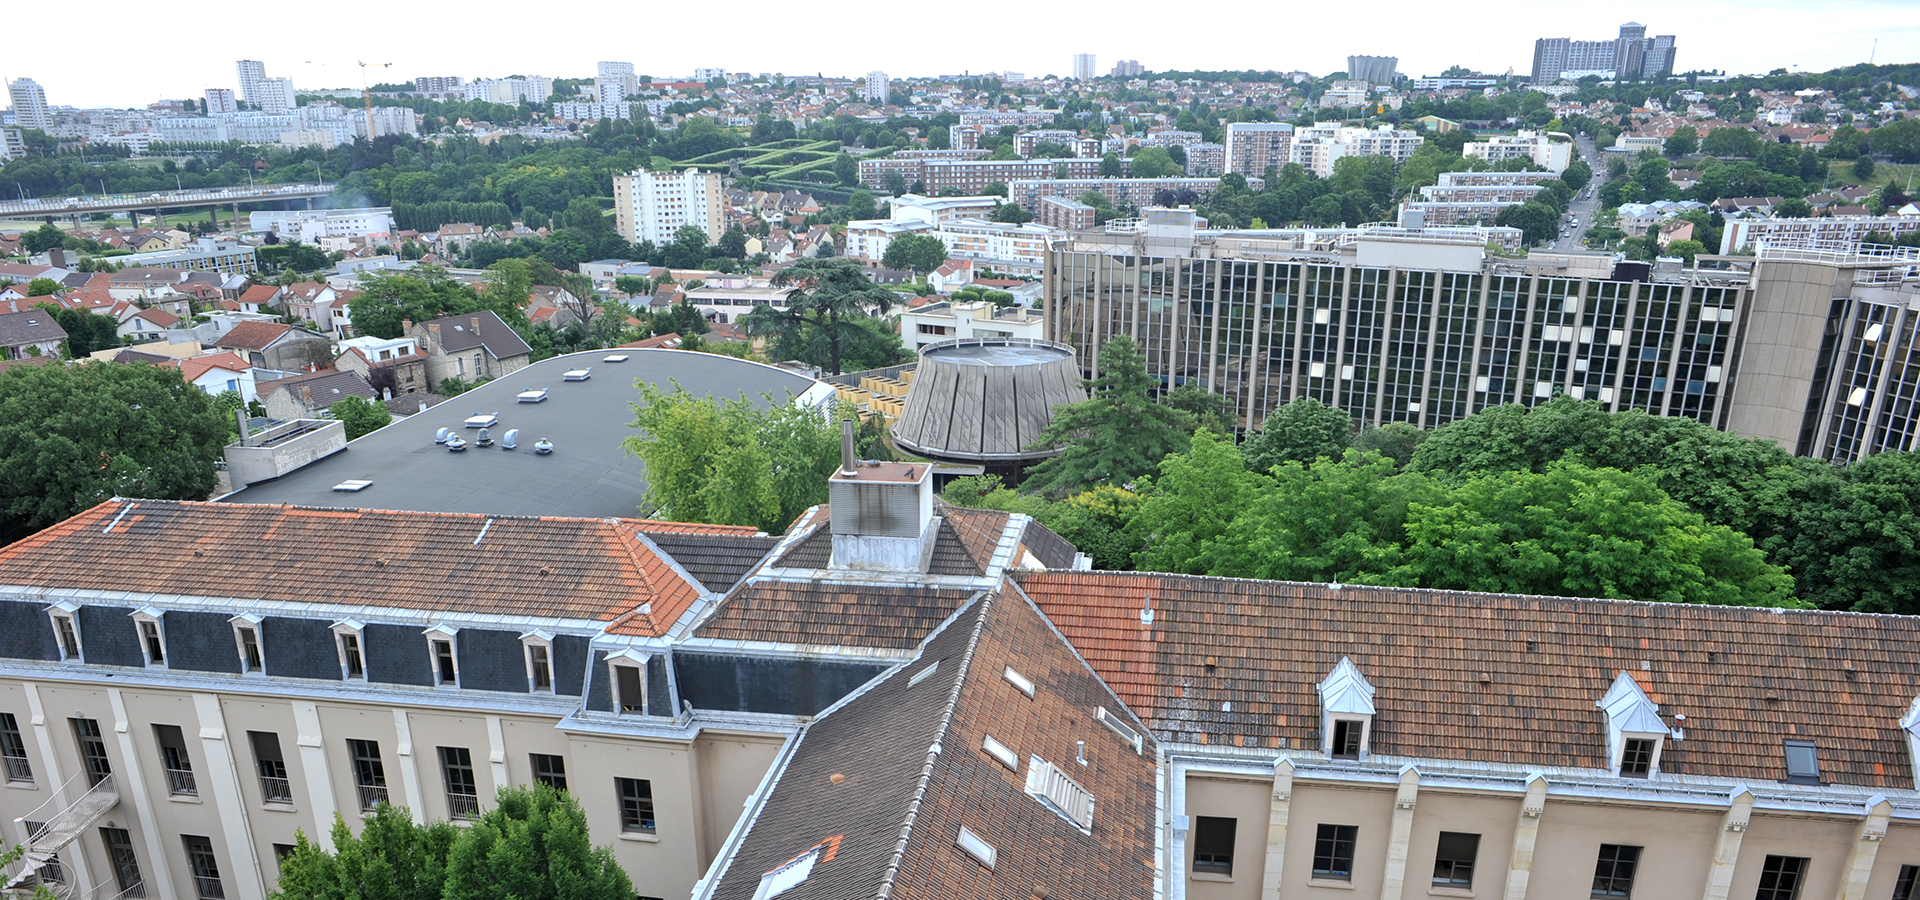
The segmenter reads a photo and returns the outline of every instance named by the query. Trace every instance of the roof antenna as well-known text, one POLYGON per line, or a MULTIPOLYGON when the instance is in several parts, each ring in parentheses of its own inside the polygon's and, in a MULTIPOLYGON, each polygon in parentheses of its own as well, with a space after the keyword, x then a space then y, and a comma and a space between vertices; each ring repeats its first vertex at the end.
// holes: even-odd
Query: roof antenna
POLYGON ((841 423, 841 459, 840 475, 844 477, 853 477, 857 475, 855 457, 855 438, 854 423, 851 417, 843 417, 841 423))

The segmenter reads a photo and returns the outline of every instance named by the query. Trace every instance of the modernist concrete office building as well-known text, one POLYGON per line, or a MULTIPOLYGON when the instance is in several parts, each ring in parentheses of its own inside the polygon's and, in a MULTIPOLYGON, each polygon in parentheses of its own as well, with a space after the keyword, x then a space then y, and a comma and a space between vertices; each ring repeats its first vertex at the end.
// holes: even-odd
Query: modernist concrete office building
POLYGON ((1171 384, 1195 381, 1227 396, 1245 427, 1257 427, 1273 407, 1307 396, 1345 410, 1366 426, 1401 421, 1432 428, 1501 403, 1537 404, 1559 394, 1600 401, 1610 409, 1695 418, 1719 428, 1772 439, 1794 452, 1845 462, 1882 449, 1913 449, 1920 389, 1920 354, 1913 350, 1920 319, 1906 311, 1920 296, 1920 257, 1908 248, 1838 252, 1764 248, 1757 256, 1707 258, 1702 268, 1659 267, 1635 280, 1605 256, 1540 254, 1516 260, 1490 256, 1470 241, 1435 238, 1416 231, 1363 233, 1342 247, 1304 249, 1299 242, 1253 234, 1195 232, 1183 211, 1155 211, 1137 234, 1086 234, 1056 243, 1049 257, 1047 304, 1050 338, 1074 347, 1084 368, 1094 371, 1100 346, 1110 335, 1127 333, 1144 345, 1151 372, 1171 384))

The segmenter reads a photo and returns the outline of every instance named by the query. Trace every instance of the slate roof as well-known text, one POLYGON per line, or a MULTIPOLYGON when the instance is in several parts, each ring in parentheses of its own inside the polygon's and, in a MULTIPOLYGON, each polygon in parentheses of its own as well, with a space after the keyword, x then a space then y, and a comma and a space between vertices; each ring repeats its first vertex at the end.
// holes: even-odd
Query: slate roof
POLYGON ((632 633, 661 634, 701 593, 633 535, 638 529, 751 535, 753 529, 616 519, 541 518, 154 500, 110 500, 0 550, 0 585, 225 597, 296 604, 328 599, 378 608, 624 621, 632 633), (315 589, 338 583, 342 573, 352 573, 350 596, 318 597, 315 589))
POLYGON ((805 881, 780 894, 782 898, 996 898, 1030 900, 1034 897, 1141 898, 1153 896, 1155 870, 1156 747, 1148 737, 1140 753, 1094 718, 1100 707, 1140 727, 1024 597, 1014 591, 973 601, 911 661, 809 726, 713 891, 716 900, 751 898, 763 874, 815 846, 826 845, 805 881), (1090 834, 1023 791, 1035 758, 1055 764, 1095 798, 1090 834), (955 845, 963 825, 996 849, 995 865, 989 870, 955 845), (989 734, 1014 752, 1019 764, 1012 770, 981 749, 989 734), (1001 675, 1009 666, 1035 682, 1031 699, 1001 675), (913 677, 937 663, 931 675, 914 685, 913 677), (1087 765, 1075 764, 1083 740, 1087 765))
POLYGON ((1117 693, 1165 739, 1183 742, 1300 749, 1317 747, 1318 707, 1315 686, 1347 655, 1377 690, 1371 748, 1383 755, 1473 760, 1517 765, 1604 768, 1606 719, 1596 705, 1621 670, 1635 678, 1670 723, 1685 725, 1686 737, 1663 748, 1662 771, 1751 780, 1785 780, 1782 740, 1809 739, 1818 745, 1823 779, 1847 785, 1911 788, 1913 777, 1899 720, 1920 690, 1920 618, 1859 614, 1486 594, 1144 574, 1048 572, 1014 576, 1117 693), (1139 613, 1150 601, 1155 614, 1149 626, 1139 613))
POLYGON ((64 340, 68 335, 51 314, 43 310, 31 310, 0 314, 0 347, 18 346, 43 342, 64 340))
POLYGON ((647 534, 652 541, 711 591, 724 592, 731 588, 760 562, 779 541, 777 537, 758 535, 694 535, 662 532, 647 534))
POLYGON ((483 346, 496 360, 531 353, 529 346, 491 310, 484 310, 473 313, 439 318, 425 324, 439 326, 439 344, 445 352, 456 352, 483 346))
POLYGON ((351 395, 371 400, 379 398, 367 378, 355 372, 330 369, 276 380, 256 385, 256 393, 264 398, 281 389, 287 389, 302 404, 309 404, 314 408, 327 408, 351 395))

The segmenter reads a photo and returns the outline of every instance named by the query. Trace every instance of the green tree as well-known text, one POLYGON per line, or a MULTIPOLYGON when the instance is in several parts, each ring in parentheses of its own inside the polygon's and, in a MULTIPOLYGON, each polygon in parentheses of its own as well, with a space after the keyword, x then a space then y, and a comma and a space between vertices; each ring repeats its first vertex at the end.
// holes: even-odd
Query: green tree
POLYGON ((1102 156, 1099 168, 1099 176, 1103 178, 1111 178, 1120 177, 1125 170, 1120 157, 1116 154, 1109 153, 1102 156))
POLYGON ((1820 471, 1827 481, 1810 492, 1794 511, 1796 529, 1786 538, 1780 559, 1794 570, 1802 597, 1822 608, 1908 615, 1920 614, 1920 453, 1893 452, 1872 455, 1842 470, 1820 471))
POLYGON ((1134 556, 1134 564, 1142 570, 1199 574, 1205 569, 1196 565, 1206 544, 1224 534, 1237 514, 1257 495, 1272 486, 1272 478, 1248 471, 1239 448, 1203 427, 1194 434, 1188 452, 1168 454, 1159 464, 1159 474, 1142 490, 1142 501, 1132 523, 1144 546, 1134 556))
POLYGON ((847 205, 848 218, 852 220, 862 220, 874 218, 877 212, 873 195, 863 188, 856 188, 850 193, 847 205))
POLYGON ((350 441, 392 423, 393 416, 381 401, 354 396, 348 396, 328 406, 328 412, 345 426, 346 438, 350 441))
POLYGON ((443 268, 420 266, 400 274, 375 274, 362 280, 362 294, 349 302, 349 314, 358 333, 390 339, 402 337, 404 320, 419 323, 446 316, 470 313, 482 308, 478 294, 465 285, 452 279, 443 268))
POLYGON ((1575 159, 1561 175, 1561 179, 1576 193, 1591 182, 1594 173, 1589 165, 1583 160, 1575 159))
POLYGON ((1109 339, 1099 352, 1098 376, 1085 384, 1091 395, 1087 401, 1056 408, 1052 420, 1035 443, 1035 448, 1064 448, 1063 452, 1027 469, 1024 491, 1053 495, 1072 494, 1101 483, 1122 486, 1155 471, 1168 453, 1185 451, 1194 428, 1190 414, 1153 401, 1148 394, 1155 381, 1149 376, 1138 344, 1124 334, 1109 339))
POLYGON ((1329 406, 1312 397, 1303 397, 1275 409, 1268 414, 1259 430, 1249 435, 1242 449, 1249 467, 1258 472, 1265 472, 1276 466, 1289 461, 1310 465, 1320 458, 1338 459, 1352 441, 1355 429, 1351 417, 1342 410, 1329 406))
POLYGON ((1875 165, 1871 157, 1861 156, 1856 158, 1852 167, 1853 175, 1857 178, 1864 180, 1873 178, 1875 165))
POLYGON ((841 152, 836 154, 832 166, 834 174, 839 183, 844 186, 852 186, 858 184, 858 162, 850 152, 841 152))
POLYGON ((1812 207, 1805 199, 1794 197, 1788 197, 1775 206, 1775 214, 1782 218, 1804 218, 1812 215, 1812 207))
POLYGON ((948 249, 941 239, 931 234, 914 234, 910 233, 896 236, 890 240, 882 259, 882 265, 889 268, 912 270, 917 276, 932 272, 946 262, 948 249))
POLYGON ((636 436, 626 439, 622 446, 645 463, 648 483, 647 512, 680 521, 743 524, 778 532, 809 507, 825 501, 827 478, 838 462, 839 433, 823 412, 769 399, 760 409, 743 397, 728 401, 693 395, 676 383, 671 393, 651 384, 640 384, 643 402, 634 404, 636 436))
POLYGON ((642 276, 626 275, 619 275, 614 280, 614 285, 617 290, 628 295, 637 297, 651 293, 652 288, 651 280, 642 276))
POLYGON ((1684 125, 1676 128, 1663 144, 1663 151, 1666 156, 1677 158, 1686 156, 1695 152, 1698 148, 1698 134, 1696 129, 1691 126, 1684 125))
POLYGON ((76 359, 84 358, 96 351, 120 346, 122 342, 117 334, 118 323, 114 316, 95 313, 85 310, 61 307, 51 303, 44 302, 36 306, 51 316, 68 333, 66 357, 76 359))
MULTIPOLYGON (((1196 381, 1184 382, 1165 394, 1161 400, 1164 404, 1185 412, 1192 417, 1197 427, 1210 430, 1216 434, 1231 437, 1234 429, 1231 412, 1227 398, 1206 388, 1196 381)), ((1007 295, 1006 305, 1011 305, 1011 295, 1007 295)))
POLYGON ((1403 468, 1409 464, 1419 445, 1425 441, 1429 433, 1409 423, 1403 422, 1391 422, 1380 426, 1363 429, 1353 439, 1351 445, 1354 449, 1364 452, 1372 451, 1381 454, 1403 468))
POLYGON ((1666 256, 1680 257, 1690 264, 1698 254, 1707 252, 1706 246, 1699 240, 1671 240, 1663 252, 1666 256))
POLYGON ((331 854, 297 833, 294 851, 281 861, 279 881, 269 900, 439 900, 445 888, 447 861, 453 847, 464 833, 450 823, 415 825, 406 809, 382 804, 362 822, 361 832, 356 836, 339 814, 335 815, 331 833, 334 850, 331 854))
POLYGON ((23 366, 0 372, 0 544, 65 519, 108 498, 205 499, 216 486, 215 465, 230 429, 207 394, 182 380, 177 371, 138 364, 96 363, 83 366, 23 366))
POLYGON ((1018 225, 1033 221, 1034 216, 1017 203, 1006 202, 997 205, 990 215, 992 221, 1018 225))
POLYGON ((66 234, 49 222, 32 231, 26 233, 21 236, 21 247, 30 253, 40 253, 63 246, 66 234))
POLYGON ((1323 461, 1310 466, 1291 460, 1270 469, 1274 487, 1258 495, 1236 516, 1228 529, 1202 549, 1202 570, 1210 574, 1281 580, 1401 584, 1384 576, 1403 562, 1407 510, 1412 503, 1435 502, 1445 496, 1445 488, 1417 473, 1396 474, 1394 463, 1377 455, 1348 451, 1343 459, 1323 461))
POLYGON ((501 788, 494 806, 462 832, 448 854, 445 886, 440 900, 632 900, 634 887, 609 848, 591 846, 584 811, 571 796, 538 782, 530 787, 501 788))
POLYGON ((1157 147, 1148 147, 1141 150, 1132 157, 1131 176, 1138 178, 1156 178, 1175 177, 1183 174, 1182 167, 1173 160, 1165 149, 1157 147))
POLYGON ((898 169, 888 169, 883 176, 883 185, 888 194, 896 197, 907 193, 908 186, 903 174, 898 169))
POLYGON ((844 346, 873 335, 859 321, 871 319, 874 313, 884 314, 897 299, 895 293, 873 282, 857 263, 844 259, 813 259, 800 261, 778 272, 772 280, 773 286, 796 288, 783 311, 762 304, 744 318, 750 334, 777 334, 792 342, 797 341, 809 327, 828 345, 827 362, 832 374, 841 374, 844 346))
POLYGON ((689 224, 682 226, 676 230, 674 238, 665 248, 665 265, 673 269, 700 268, 708 257, 708 235, 698 226, 689 224))
POLYGON ((1905 164, 1920 163, 1920 120, 1903 118, 1874 130, 1867 136, 1874 152, 1887 154, 1893 162, 1905 164))
POLYGON ((24 290, 27 297, 34 297, 51 296, 62 289, 61 283, 50 278, 38 277, 29 281, 25 286, 24 290))
POLYGON ((1551 207, 1536 200, 1530 200, 1525 203, 1503 209, 1496 218, 1496 225, 1520 228, 1525 241, 1531 245, 1552 239, 1558 232, 1559 213, 1551 207))

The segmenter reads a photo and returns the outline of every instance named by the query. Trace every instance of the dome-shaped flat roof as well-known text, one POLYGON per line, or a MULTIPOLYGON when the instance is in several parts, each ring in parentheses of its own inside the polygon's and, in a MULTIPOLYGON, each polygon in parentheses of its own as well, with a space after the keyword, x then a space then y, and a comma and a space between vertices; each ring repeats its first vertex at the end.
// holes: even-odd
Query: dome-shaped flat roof
POLYGON ((1055 454, 1057 449, 1031 449, 1051 420, 1054 408, 1087 399, 1072 348, 1052 342, 1018 338, 948 340, 922 348, 916 372, 901 415, 892 428, 893 440, 904 449, 937 459, 980 462, 1019 462, 1039 460, 1055 454))

